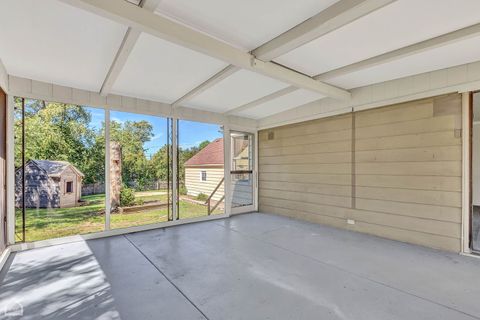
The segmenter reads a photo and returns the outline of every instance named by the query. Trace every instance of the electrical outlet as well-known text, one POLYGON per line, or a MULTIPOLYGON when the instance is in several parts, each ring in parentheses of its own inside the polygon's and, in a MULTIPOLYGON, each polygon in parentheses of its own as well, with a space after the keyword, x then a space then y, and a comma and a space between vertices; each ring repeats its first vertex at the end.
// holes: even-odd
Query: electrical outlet
POLYGON ((351 225, 354 225, 355 224, 355 220, 351 219, 347 219, 347 223, 351 225))

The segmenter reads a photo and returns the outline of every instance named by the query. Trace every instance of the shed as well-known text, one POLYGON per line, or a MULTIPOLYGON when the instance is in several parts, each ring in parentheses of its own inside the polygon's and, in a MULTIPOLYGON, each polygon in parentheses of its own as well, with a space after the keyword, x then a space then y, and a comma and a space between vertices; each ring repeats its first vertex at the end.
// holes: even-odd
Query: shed
MULTIPOLYGON (((25 165, 25 191, 26 189, 25 207, 30 208, 60 208, 76 206, 81 197, 82 181, 84 177, 83 173, 70 163, 65 161, 39 160, 29 160, 25 165)), ((16 169, 16 184, 15 191, 16 206, 21 208, 22 200, 22 168, 16 169)))

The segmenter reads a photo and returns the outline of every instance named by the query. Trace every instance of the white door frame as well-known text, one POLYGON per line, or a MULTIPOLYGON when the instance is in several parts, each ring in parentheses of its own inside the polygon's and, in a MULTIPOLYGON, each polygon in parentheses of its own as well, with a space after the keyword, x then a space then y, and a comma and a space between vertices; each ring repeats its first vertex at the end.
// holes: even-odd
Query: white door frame
POLYGON ((229 169, 225 173, 227 177, 228 174, 229 180, 228 188, 230 197, 228 202, 230 209, 229 215, 233 215, 238 214, 258 211, 258 130, 245 130, 241 129, 239 130, 228 130, 228 150, 226 144, 224 149, 228 151, 224 153, 229 155, 229 163, 224 167, 229 169), (232 154, 231 143, 231 132, 242 133, 247 133, 253 135, 253 160, 253 172, 252 176, 253 180, 252 185, 253 198, 253 202, 251 205, 234 208, 232 206, 232 199, 233 191, 231 185, 231 158, 232 154))

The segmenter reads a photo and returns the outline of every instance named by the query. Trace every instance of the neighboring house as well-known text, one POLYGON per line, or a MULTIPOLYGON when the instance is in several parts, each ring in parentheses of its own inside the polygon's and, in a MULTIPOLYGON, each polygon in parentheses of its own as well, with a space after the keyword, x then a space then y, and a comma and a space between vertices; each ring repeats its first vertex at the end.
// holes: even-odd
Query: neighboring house
MULTIPOLYGON (((72 207, 76 206, 81 196, 82 182, 84 175, 74 166, 68 162, 64 161, 36 160, 30 160, 25 165, 25 188, 26 192, 25 205, 28 208, 57 208, 72 207)), ((22 202, 22 168, 16 169, 16 206, 21 208, 22 202)))
MULTIPOLYGON (((196 196, 201 193, 205 194, 209 196, 224 177, 224 148, 223 139, 219 138, 209 144, 185 162, 185 185, 187 190, 187 194, 191 196, 196 196)), ((222 183, 212 198, 214 200, 219 200, 224 194, 224 184, 222 183)))
MULTIPOLYGON (((224 143, 222 137, 215 140, 201 150, 185 163, 185 184, 188 195, 195 196, 201 193, 205 194, 209 196, 224 177, 224 143)), ((239 206, 249 204, 253 202, 252 187, 252 180, 250 174, 232 174, 232 200, 233 206, 239 206)), ((234 154, 232 160, 232 170, 245 170, 249 168, 248 160, 249 156, 248 143, 240 141, 236 141, 234 146, 234 154)), ((224 184, 222 183, 211 199, 218 200, 224 195, 224 184)))

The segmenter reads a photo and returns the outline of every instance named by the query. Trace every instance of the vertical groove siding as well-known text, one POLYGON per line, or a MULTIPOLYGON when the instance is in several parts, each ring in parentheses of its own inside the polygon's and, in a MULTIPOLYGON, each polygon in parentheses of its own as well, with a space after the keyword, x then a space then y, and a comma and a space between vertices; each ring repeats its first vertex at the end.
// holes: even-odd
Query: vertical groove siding
POLYGON ((339 116, 315 120, 266 130, 259 132, 259 206, 261 211, 269 212, 411 243, 452 251, 460 251, 461 219, 461 138, 458 133, 461 128, 461 97, 455 94, 406 103, 339 116), (347 224, 347 219, 356 220, 354 225, 347 224), (273 131, 274 138, 268 141, 268 134, 273 131))

